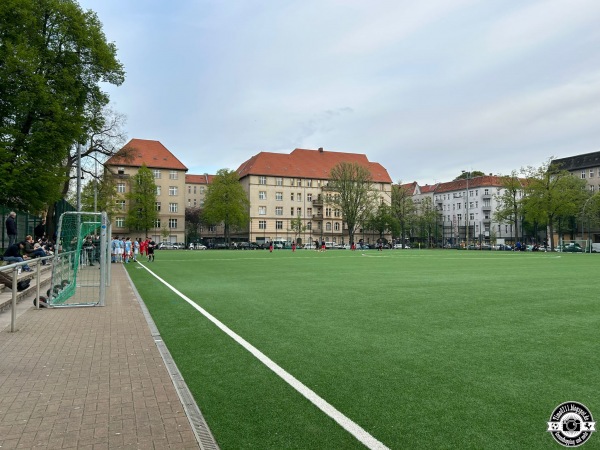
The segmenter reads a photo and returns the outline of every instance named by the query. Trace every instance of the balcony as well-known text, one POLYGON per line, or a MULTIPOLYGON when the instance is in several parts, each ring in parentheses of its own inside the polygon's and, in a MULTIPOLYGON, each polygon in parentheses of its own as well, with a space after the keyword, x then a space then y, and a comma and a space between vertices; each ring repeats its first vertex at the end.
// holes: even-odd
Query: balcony
POLYGON ((482 210, 485 211, 491 211, 492 208, 490 204, 485 204, 482 206, 482 210))
POLYGON ((323 199, 320 195, 318 198, 312 200, 312 202, 313 206, 320 207, 324 206, 323 205, 323 199))
POLYGON ((323 220, 323 215, 321 214, 313 214, 312 217, 313 220, 323 220))

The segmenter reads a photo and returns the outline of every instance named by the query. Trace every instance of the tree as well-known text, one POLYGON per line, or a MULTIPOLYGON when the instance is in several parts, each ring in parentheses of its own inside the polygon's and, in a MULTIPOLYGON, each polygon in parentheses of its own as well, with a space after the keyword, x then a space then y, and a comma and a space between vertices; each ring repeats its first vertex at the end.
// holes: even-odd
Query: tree
POLYGON ((106 211, 109 217, 111 217, 117 212, 116 203, 115 203, 117 196, 116 185, 113 177, 105 173, 100 176, 98 180, 94 179, 87 183, 82 189, 81 200, 82 210, 87 211, 98 211, 96 212, 106 211))
POLYGON ((193 241, 201 238, 200 228, 204 223, 203 213, 204 215, 203 209, 198 207, 186 207, 185 210, 185 216, 186 228, 188 236, 188 241, 193 241))
POLYGON ((129 206, 125 222, 125 226, 131 230, 142 231, 147 236, 150 229, 155 228, 155 223, 158 218, 158 212, 156 209, 156 186, 154 176, 150 169, 143 165, 131 179, 131 191, 126 196, 129 202, 129 206))
POLYGON ((460 175, 455 178, 454 181, 470 178, 469 179, 476 177, 483 176, 485 176, 485 173, 480 171, 463 171, 460 175))
POLYGON ((302 243, 298 241, 299 237, 300 234, 306 231, 307 227, 304 223, 304 222, 300 215, 298 215, 298 216, 290 221, 290 229, 294 234, 294 241, 299 244, 302 243))
POLYGON ((103 108, 109 103, 108 95, 102 91, 100 83, 121 84, 124 79, 123 67, 116 57, 116 45, 107 42, 97 15, 91 11, 83 11, 75 0, 3 0, 0 6, 0 203, 31 211, 38 211, 61 198, 61 192, 69 176, 67 163, 70 150, 87 136, 102 129, 104 123, 103 108))
POLYGON ((526 194, 523 205, 526 218, 532 222, 538 221, 548 224, 551 250, 554 250, 554 224, 557 219, 568 219, 575 216, 580 212, 585 201, 589 197, 584 180, 575 177, 569 172, 551 163, 551 159, 538 168, 530 167, 526 169, 527 176, 525 187, 526 194))
POLYGON ((249 202, 245 191, 239 181, 239 177, 236 171, 225 169, 220 169, 209 186, 205 197, 204 210, 205 219, 209 223, 223 223, 225 236, 227 243, 230 244, 230 233, 232 227, 240 227, 247 226, 249 219, 249 202))
POLYGON ((379 239, 383 239, 385 232, 390 230, 393 226, 394 219, 391 213, 391 210, 389 206, 385 204, 380 204, 374 212, 370 214, 366 221, 366 228, 370 230, 377 231, 379 239))
POLYGON ((435 207, 431 198, 429 197, 425 197, 420 204, 418 208, 418 216, 419 228, 422 240, 426 240, 429 247, 432 242, 432 235, 437 234, 436 228, 438 223, 439 213, 435 207))
POLYGON ((495 198, 499 205, 494 213, 495 221, 501 223, 507 222, 512 223, 515 231, 515 242, 519 240, 518 226, 519 218, 523 219, 523 194, 524 188, 521 180, 518 176, 516 171, 512 170, 511 175, 501 176, 502 190, 501 194, 496 194, 495 198))
POLYGON ((402 242, 402 248, 405 248, 406 235, 410 225, 413 221, 416 212, 416 208, 413 201, 411 192, 403 187, 400 181, 397 184, 392 186, 391 203, 391 211, 393 216, 395 217, 399 224, 400 231, 400 235, 402 242))
POLYGON ((354 235, 359 224, 364 223, 369 213, 373 208, 376 203, 377 197, 377 192, 373 189, 371 172, 365 167, 357 163, 341 162, 331 169, 329 183, 327 189, 336 193, 330 197, 329 203, 340 210, 344 221, 348 229, 349 237, 349 242, 354 242, 354 235))

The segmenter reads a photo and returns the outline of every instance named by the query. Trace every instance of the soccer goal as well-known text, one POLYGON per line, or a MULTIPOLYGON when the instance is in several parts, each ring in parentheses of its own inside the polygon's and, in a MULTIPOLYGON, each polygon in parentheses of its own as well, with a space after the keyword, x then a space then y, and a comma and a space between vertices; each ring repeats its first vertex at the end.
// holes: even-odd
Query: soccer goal
POLYGON ((107 236, 110 226, 105 212, 100 213, 86 212, 65 212, 60 216, 56 244, 56 256, 53 261, 51 285, 47 292, 47 305, 51 307, 99 306, 105 306, 105 293, 106 287, 109 283, 109 248, 107 236))
POLYGON ((558 250, 565 252, 590 253, 590 245, 589 240, 583 239, 575 240, 571 240, 561 239, 559 242, 559 246, 558 250))

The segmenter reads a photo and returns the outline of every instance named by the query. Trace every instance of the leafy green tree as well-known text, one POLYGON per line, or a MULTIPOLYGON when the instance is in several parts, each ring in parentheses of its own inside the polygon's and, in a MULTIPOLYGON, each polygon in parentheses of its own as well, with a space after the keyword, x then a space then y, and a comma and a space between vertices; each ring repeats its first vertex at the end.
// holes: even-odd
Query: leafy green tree
POLYGON ((463 171, 460 175, 455 178, 454 181, 470 178, 469 179, 476 177, 483 176, 487 175, 483 172, 479 171, 463 171))
POLYGON ((241 228, 248 225, 249 217, 249 202, 247 195, 239 181, 239 177, 236 170, 220 169, 209 186, 205 197, 204 210, 205 220, 209 223, 223 223, 225 236, 227 243, 230 244, 230 235, 232 227, 241 228))
POLYGON ((349 234, 349 242, 354 242, 354 237, 357 228, 368 217, 369 212, 373 210, 377 200, 377 191, 373 189, 371 172, 365 167, 357 163, 341 162, 332 168, 327 189, 336 193, 330 197, 328 202, 341 211, 343 219, 347 226, 349 234))
POLYGON ((99 212, 106 211, 109 217, 112 217, 117 211, 116 202, 117 196, 116 185, 112 176, 106 176, 103 174, 98 180, 94 179, 87 183, 83 188, 81 198, 82 210, 87 211, 95 211, 99 212))
POLYGON ((554 222, 561 219, 569 220, 579 214, 589 194, 586 189, 586 181, 575 177, 569 172, 562 169, 549 160, 538 168, 529 167, 526 171, 527 175, 525 187, 526 194, 523 204, 525 215, 529 221, 547 223, 549 231, 551 250, 554 250, 554 222))
POLYGON ((154 228, 156 220, 158 219, 158 212, 156 209, 156 187, 154 175, 150 169, 143 165, 134 176, 131 177, 131 191, 125 195, 129 203, 125 224, 130 230, 141 231, 147 236, 150 229, 154 228))
POLYGON ((517 171, 512 170, 511 175, 501 176, 502 190, 500 194, 496 194, 495 198, 498 203, 494 216, 496 222, 501 223, 512 223, 515 231, 515 241, 519 241, 518 225, 520 217, 522 219, 524 215, 523 207, 524 199, 523 195, 524 191, 524 187, 522 181, 518 176, 517 171))
POLYGON ((398 183, 392 186, 391 201, 391 212, 398 222, 400 231, 400 235, 402 242, 402 248, 404 248, 407 235, 414 221, 416 214, 416 208, 412 198, 412 193, 403 187, 400 181, 398 183))
POLYGON ((192 241, 201 239, 201 228, 204 223, 203 213, 203 209, 198 207, 186 207, 185 210, 185 216, 186 228, 188 237, 188 241, 192 242, 192 241))
POLYGON ((97 15, 91 11, 83 11, 75 0, 2 0, 0 7, 0 203, 28 210, 40 210, 65 195, 63 188, 68 181, 70 167, 67 163, 70 150, 79 142, 84 142, 91 133, 100 131, 105 123, 102 110, 109 102, 108 96, 101 88, 101 83, 120 85, 124 79, 123 67, 117 59, 115 45, 107 42, 97 15))
POLYGON ((391 207, 383 203, 378 206, 374 212, 370 214, 366 222, 366 228, 373 231, 377 232, 380 239, 384 239, 384 234, 392 228, 393 226, 394 219, 391 213, 391 207))
POLYGON ((429 197, 425 197, 418 206, 417 211, 418 220, 421 239, 426 242, 427 242, 430 247, 434 237, 437 236, 437 229, 439 217, 439 213, 435 207, 431 198, 429 197))
POLYGON ((294 234, 294 239, 296 243, 300 243, 298 240, 300 234, 306 231, 307 227, 304 222, 304 221, 299 214, 298 216, 291 220, 290 223, 290 229, 294 234))

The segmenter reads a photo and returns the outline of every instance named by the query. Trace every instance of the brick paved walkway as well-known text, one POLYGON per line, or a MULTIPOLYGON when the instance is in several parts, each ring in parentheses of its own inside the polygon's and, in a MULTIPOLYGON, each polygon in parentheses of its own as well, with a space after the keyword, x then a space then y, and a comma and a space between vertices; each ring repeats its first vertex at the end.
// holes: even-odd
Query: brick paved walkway
POLYGON ((0 331, 0 448, 93 449, 123 448, 140 449, 199 449, 198 442, 123 267, 112 264, 112 283, 107 292, 107 306, 63 309, 29 309, 17 319, 17 332, 10 333, 10 326, 0 331))

